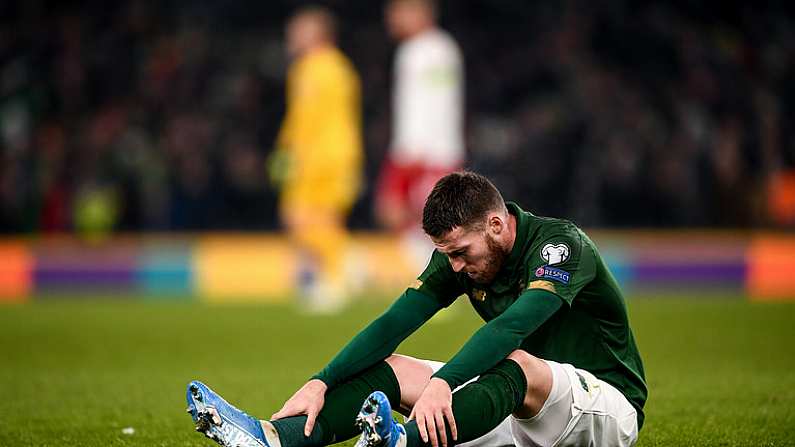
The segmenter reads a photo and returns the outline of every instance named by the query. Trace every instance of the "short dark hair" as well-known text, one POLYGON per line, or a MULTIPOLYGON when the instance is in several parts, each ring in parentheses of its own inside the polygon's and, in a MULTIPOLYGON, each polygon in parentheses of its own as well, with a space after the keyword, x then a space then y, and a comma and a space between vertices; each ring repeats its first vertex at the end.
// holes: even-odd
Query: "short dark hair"
POLYGON ((482 175, 469 171, 460 171, 447 175, 439 180, 428 197, 424 205, 422 225, 426 234, 432 237, 440 237, 456 227, 462 227, 472 229, 484 224, 488 213, 494 211, 506 211, 505 203, 499 191, 489 179, 482 175))

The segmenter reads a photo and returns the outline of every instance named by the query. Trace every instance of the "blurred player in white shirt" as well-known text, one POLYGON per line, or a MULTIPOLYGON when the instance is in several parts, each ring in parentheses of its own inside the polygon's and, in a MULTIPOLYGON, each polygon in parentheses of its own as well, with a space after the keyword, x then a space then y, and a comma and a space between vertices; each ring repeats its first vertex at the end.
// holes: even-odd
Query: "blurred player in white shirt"
POLYGON ((394 73, 392 139, 387 158, 380 173, 376 195, 376 213, 380 222, 392 230, 400 233, 407 253, 421 269, 432 251, 420 227, 423 203, 436 181, 445 175, 463 167, 465 160, 463 125, 463 65, 461 53, 456 43, 448 33, 437 27, 435 5, 432 0, 389 0, 386 9, 386 20, 390 35, 400 42, 396 55, 394 73))

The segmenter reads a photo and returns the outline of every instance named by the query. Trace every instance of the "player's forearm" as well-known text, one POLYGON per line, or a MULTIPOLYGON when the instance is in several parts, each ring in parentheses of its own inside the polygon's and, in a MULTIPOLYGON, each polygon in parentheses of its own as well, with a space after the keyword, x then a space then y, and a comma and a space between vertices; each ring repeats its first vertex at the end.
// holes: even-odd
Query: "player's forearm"
POLYGON ((439 310, 441 306, 436 300, 413 289, 408 289, 388 310, 359 333, 340 351, 324 369, 313 377, 321 380, 331 388, 348 378, 364 370, 391 355, 400 343, 439 310))
POLYGON ((561 306, 562 300, 552 293, 541 290, 529 290, 519 297, 515 303, 501 315, 480 328, 451 360, 433 376, 446 381, 454 389, 474 377, 484 372, 506 358, 510 352, 518 348, 523 340, 550 318, 561 306))

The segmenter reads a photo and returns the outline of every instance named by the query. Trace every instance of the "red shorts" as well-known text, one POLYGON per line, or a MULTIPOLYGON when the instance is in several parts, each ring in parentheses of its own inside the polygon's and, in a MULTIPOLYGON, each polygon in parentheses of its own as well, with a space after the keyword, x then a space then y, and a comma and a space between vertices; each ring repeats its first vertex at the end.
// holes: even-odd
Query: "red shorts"
POLYGON ((387 159, 382 167, 377 184, 376 195, 376 204, 379 208, 396 206, 404 209, 411 218, 406 224, 415 225, 421 222, 422 212, 426 199, 436 182, 442 177, 459 169, 459 167, 448 167, 432 166, 420 163, 415 163, 406 165, 394 163, 391 159, 387 159))

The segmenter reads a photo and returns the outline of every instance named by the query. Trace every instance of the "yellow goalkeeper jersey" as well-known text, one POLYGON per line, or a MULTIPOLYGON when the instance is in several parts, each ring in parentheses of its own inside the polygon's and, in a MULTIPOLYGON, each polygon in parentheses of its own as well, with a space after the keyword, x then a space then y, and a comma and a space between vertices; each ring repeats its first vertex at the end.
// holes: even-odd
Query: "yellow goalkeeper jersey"
MULTIPOLYGON (((362 159, 360 85, 359 79, 352 64, 340 50, 330 46, 312 52, 301 57, 290 67, 287 83, 287 112, 280 131, 277 143, 280 149, 287 151, 289 161, 285 187, 299 183, 326 183, 333 180, 358 183, 361 172, 362 159)), ((358 184, 354 186, 353 190, 358 189, 358 184)))

